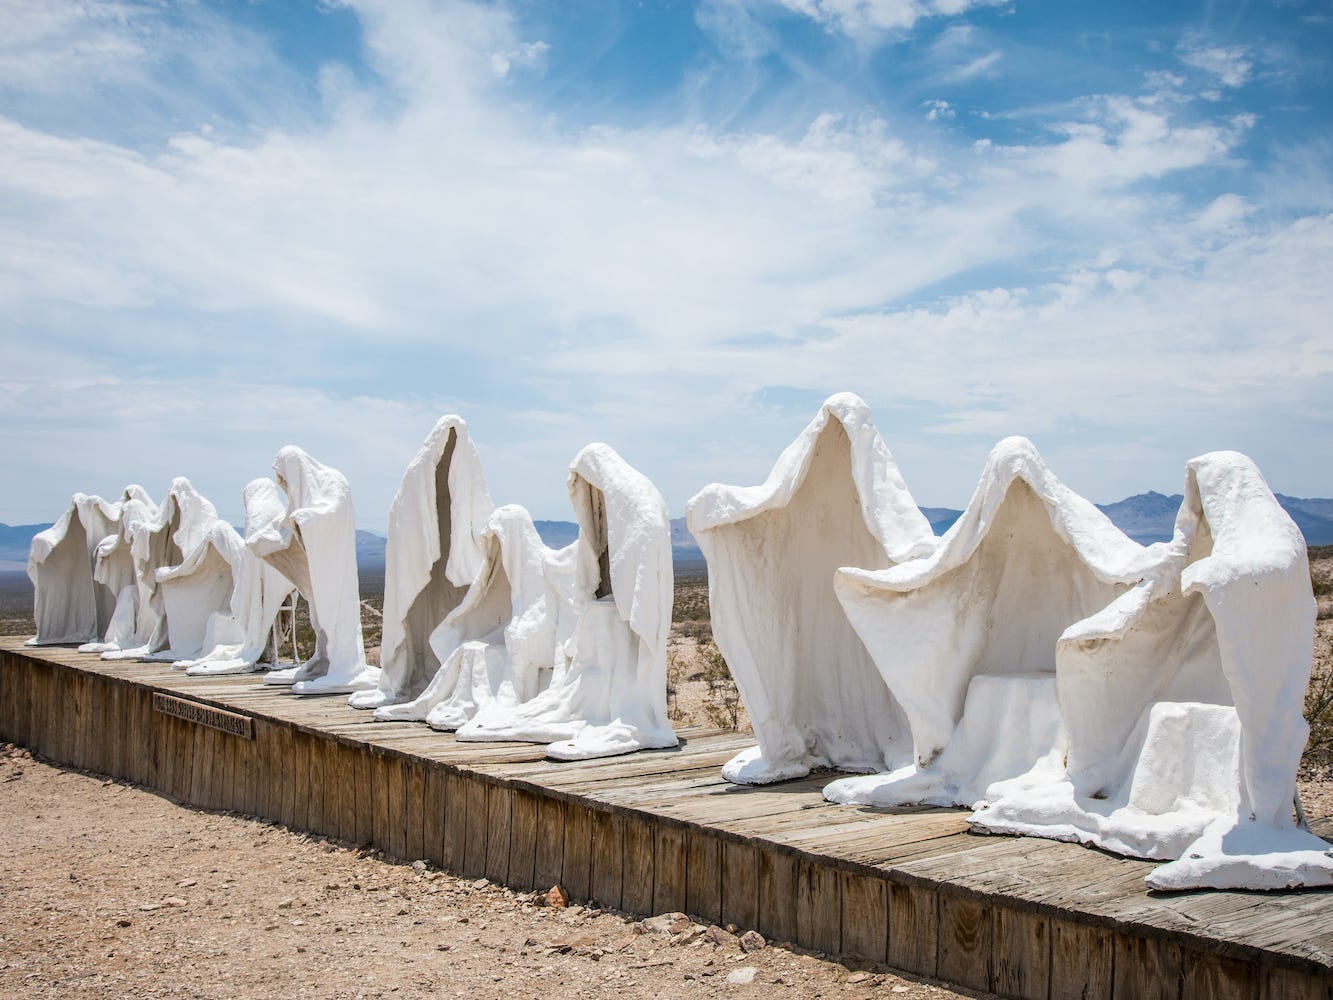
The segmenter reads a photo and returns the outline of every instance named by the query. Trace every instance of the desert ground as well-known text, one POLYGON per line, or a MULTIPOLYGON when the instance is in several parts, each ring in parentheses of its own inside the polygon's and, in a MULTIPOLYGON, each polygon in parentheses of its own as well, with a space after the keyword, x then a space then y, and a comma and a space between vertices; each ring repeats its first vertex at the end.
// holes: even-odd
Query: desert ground
MULTIPOLYGON (((746 928, 704 927, 677 913, 641 920, 627 914, 591 909, 433 870, 425 862, 395 863, 374 852, 297 833, 257 818, 187 808, 155 792, 37 760, 22 747, 0 745, 0 996, 395 997, 446 995, 478 997, 618 995, 676 997, 736 995, 948 997, 980 995, 876 967, 838 961, 745 934, 746 928)), ((748 730, 748 720, 710 632, 706 578, 678 579, 670 649, 669 707, 677 722, 748 730)), ((1333 815, 1333 546, 1311 550, 1311 576, 1319 608, 1307 712, 1312 731, 1298 786, 1310 816, 1333 815)), ((10 577, 0 579, 0 634, 31 634, 31 591, 10 577)), ((363 588, 363 619, 370 653, 376 652, 382 598, 372 584, 363 588)))

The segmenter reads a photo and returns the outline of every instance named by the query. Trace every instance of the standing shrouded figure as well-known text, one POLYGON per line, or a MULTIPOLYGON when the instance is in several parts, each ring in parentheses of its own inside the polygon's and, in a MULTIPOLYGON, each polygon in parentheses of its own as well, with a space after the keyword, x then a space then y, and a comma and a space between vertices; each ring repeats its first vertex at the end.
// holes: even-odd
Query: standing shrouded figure
POLYGON ((133 499, 151 505, 151 501, 141 487, 129 486, 116 503, 109 503, 100 497, 77 493, 60 519, 32 539, 26 571, 34 587, 34 614, 38 632, 29 645, 100 642, 112 624, 118 599, 127 581, 121 560, 117 560, 119 570, 99 581, 94 575, 100 543, 118 532, 123 503, 133 499))
POLYGON ((376 689, 352 693, 348 703, 355 708, 374 708, 408 702, 419 696, 441 666, 429 637, 463 597, 483 562, 479 538, 492 509, 478 453, 461 416, 441 417, 409 465, 390 506, 386 556, 380 679, 376 689))
POLYGON ((379 671, 366 664, 361 626, 355 543, 355 519, 349 482, 340 472, 319 462, 294 445, 281 448, 274 462, 276 484, 287 496, 286 509, 276 506, 261 491, 247 492, 247 503, 267 508, 267 519, 247 508, 247 525, 254 525, 246 540, 248 548, 294 584, 307 602, 315 640, 315 653, 300 667, 271 671, 264 676, 265 683, 290 684, 297 694, 337 693, 371 689, 377 686, 379 671))
POLYGON ((848 564, 880 569, 932 551, 936 540, 926 519, 918 509, 864 402, 848 392, 831 396, 799 437, 783 451, 765 483, 749 487, 709 485, 687 504, 688 524, 708 562, 712 630, 752 721, 759 746, 741 752, 723 768, 724 776, 733 782, 759 784, 803 776, 816 766, 876 772, 911 759, 904 716, 836 599, 832 580, 838 567, 848 564))
POLYGON ((678 745, 666 707, 666 643, 674 591, 667 507, 653 484, 605 444, 593 444, 583 449, 571 464, 568 489, 581 531, 577 543, 547 558, 547 578, 562 596, 563 612, 556 627, 556 647, 551 683, 546 690, 520 705, 491 704, 458 730, 459 740, 517 740, 549 743, 547 754, 558 759, 582 759, 678 745))
MULTIPOLYGON (((196 490, 186 477, 178 477, 173 480, 160 509, 128 503, 122 521, 121 539, 131 553, 138 590, 138 617, 133 641, 111 646, 102 654, 104 659, 134 659, 175 660, 189 650, 190 642, 181 652, 174 649, 167 605, 160 574, 184 563, 186 559, 202 542, 207 530, 218 518, 214 506, 196 490)), ((180 607, 182 630, 194 637, 202 628, 201 623, 183 620, 191 613, 180 607)))
POLYGON ((432 634, 429 641, 441 666, 425 689, 411 702, 377 708, 376 720, 423 720, 435 729, 456 730, 493 702, 514 706, 533 698, 550 683, 556 648, 556 632, 564 601, 547 577, 546 569, 555 553, 543 544, 526 509, 514 504, 495 509, 481 537, 484 558, 481 569, 460 603, 432 634))

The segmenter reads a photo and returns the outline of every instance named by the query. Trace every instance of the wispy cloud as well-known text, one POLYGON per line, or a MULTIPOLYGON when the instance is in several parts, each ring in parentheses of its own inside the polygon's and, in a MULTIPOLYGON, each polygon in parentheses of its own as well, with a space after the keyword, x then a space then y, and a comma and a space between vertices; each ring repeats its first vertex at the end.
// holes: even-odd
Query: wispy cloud
POLYGON ((1209 44, 1200 33, 1190 33, 1176 48, 1181 61, 1186 65, 1202 71, 1215 79, 1221 85, 1230 88, 1242 87, 1250 78, 1255 65, 1246 46, 1228 46, 1209 44))

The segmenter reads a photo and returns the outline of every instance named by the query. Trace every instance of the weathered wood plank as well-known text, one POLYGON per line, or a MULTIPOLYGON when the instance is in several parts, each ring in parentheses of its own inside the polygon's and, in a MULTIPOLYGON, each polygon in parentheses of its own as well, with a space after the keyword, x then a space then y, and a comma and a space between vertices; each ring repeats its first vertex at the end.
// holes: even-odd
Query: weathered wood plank
POLYGON ((654 869, 655 841, 653 825, 638 816, 625 815, 623 822, 622 908, 630 912, 644 915, 653 914, 654 898, 654 869))
POLYGON ((1050 922, 1051 955, 1049 993, 1051 1000, 1106 1000, 1112 996, 1112 963, 1113 941, 1109 931, 1053 918, 1050 922))
POLYGON ((475 777, 465 778, 464 790, 467 800, 467 825, 465 855, 463 874, 468 877, 476 877, 484 874, 486 863, 486 842, 488 830, 487 797, 487 783, 475 777))
POLYGON ((396 755, 385 755, 381 767, 387 787, 386 804, 387 809, 386 824, 387 839, 384 848, 388 856, 401 861, 409 861, 407 845, 408 816, 407 812, 405 764, 402 758, 396 755))
POLYGON ((561 884, 572 900, 587 901, 591 894, 592 815, 588 807, 580 804, 565 803, 565 826, 562 849, 562 867, 561 884))
POLYGON ((565 805, 563 801, 543 797, 539 805, 534 870, 535 889, 546 890, 559 884, 562 876, 564 847, 565 805))
POLYGON ((686 904, 686 856, 684 831, 677 827, 657 825, 655 831, 653 903, 653 913, 684 911, 686 904))
POLYGON ((758 854, 758 929, 768 940, 779 942, 794 942, 797 937, 797 897, 798 885, 796 860, 791 856, 768 849, 759 849, 758 854))
POLYGON ((434 867, 441 868, 444 864, 444 841, 446 798, 445 787, 446 783, 444 773, 441 768, 422 765, 423 785, 423 855, 434 867))
POLYGON ((759 929, 759 851, 755 846, 728 840, 722 843, 721 860, 721 914, 719 922, 732 923, 743 929, 759 929))
POLYGON ((592 819, 591 897, 604 907, 615 909, 622 909, 622 876, 624 865, 624 819, 617 814, 594 810, 592 819))
POLYGON ((1331 1000, 1333 996, 1333 977, 1312 975, 1303 972, 1267 967, 1262 970, 1260 1000, 1331 1000))
POLYGON ((418 761, 409 761, 404 766, 404 788, 406 800, 406 827, 405 858, 414 861, 426 858, 425 839, 425 781, 422 763, 418 761))
POLYGON ((939 946, 937 975, 941 978, 978 990, 989 990, 991 982, 991 964, 994 947, 994 925, 996 920, 994 910, 977 898, 941 893, 939 900, 939 946))
POLYGON ((836 954, 840 948, 841 936, 841 893, 842 881, 837 869, 801 859, 797 868, 798 889, 796 915, 797 921, 797 942, 818 952, 836 954))
POLYGON ((1261 980, 1258 970, 1251 964, 1222 956, 1188 952, 1182 952, 1181 1000, 1252 1000, 1259 995, 1261 980))
POLYGON ((536 888, 534 873, 535 869, 539 798, 526 791, 518 789, 513 791, 510 807, 511 818, 509 869, 509 884, 520 892, 536 888))
POLYGON ((1051 948, 1049 918, 1043 916, 999 906, 994 908, 994 942, 991 963, 992 974, 990 990, 1003 996, 1032 1000, 1047 1000, 1050 984, 1051 948))
POLYGON ((446 870, 459 874, 463 872, 466 862, 467 824, 467 801, 465 781, 457 772, 447 772, 445 783, 445 826, 443 846, 443 863, 446 870))
POLYGON ((857 956, 878 964, 887 963, 888 927, 888 885, 883 878, 843 871, 838 874, 841 880, 841 940, 837 951, 844 955, 857 956))
POLYGON ((391 768, 389 755, 380 753, 370 753, 372 804, 372 830, 371 843, 379 849, 389 854, 392 836, 391 825, 392 818, 391 805, 391 768))
POLYGON ((722 922, 722 842, 709 832, 697 828, 686 831, 686 901, 685 912, 708 924, 718 924, 722 922))
POLYGON ((1117 935, 1114 940, 1113 975, 1113 996, 1119 1000, 1176 1000, 1180 997, 1182 969, 1180 948, 1175 943, 1154 939, 1117 935))
POLYGON ((325 833, 325 804, 327 796, 328 785, 324 769, 323 739, 303 733, 304 751, 306 761, 307 789, 306 829, 318 835, 325 833))
POLYGON ((487 805, 487 825, 484 873, 487 879, 504 885, 508 881, 512 828, 512 805, 513 793, 510 788, 496 783, 486 786, 487 805))

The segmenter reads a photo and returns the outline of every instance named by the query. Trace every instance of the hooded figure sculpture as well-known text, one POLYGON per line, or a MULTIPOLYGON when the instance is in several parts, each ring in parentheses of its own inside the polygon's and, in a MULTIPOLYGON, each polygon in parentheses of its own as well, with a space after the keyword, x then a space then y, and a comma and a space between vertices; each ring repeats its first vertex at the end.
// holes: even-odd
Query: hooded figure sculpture
POLYGON ((128 487, 120 504, 120 514, 115 533, 103 538, 95 548, 93 580, 117 595, 111 619, 100 640, 82 644, 78 651, 99 653, 144 645, 152 631, 145 604, 148 591, 139 581, 132 549, 132 538, 142 525, 155 523, 160 516, 158 508, 140 487, 128 487))
POLYGON ((1060 768, 1064 752, 1064 735, 1056 702, 1056 643, 1065 628, 1100 610, 1146 576, 1152 553, 1128 538, 1093 504, 1069 490, 1050 472, 1029 440, 1010 437, 993 449, 971 503, 929 557, 883 570, 840 569, 836 581, 837 596, 908 720, 916 761, 888 774, 837 780, 824 791, 831 800, 884 806, 917 803, 974 805, 994 782, 1021 778, 1035 767, 1060 768))
MULTIPOLYGON (((127 544, 133 561, 138 597, 138 615, 133 644, 121 644, 102 653, 104 659, 177 660, 181 655, 174 649, 167 608, 160 580, 160 572, 180 565, 201 542, 207 529, 217 518, 216 509, 182 476, 173 480, 162 506, 153 517, 145 507, 127 505, 122 527, 122 544, 127 544)), ((181 628, 194 635, 202 625, 182 621, 181 628)))
POLYGON ((577 543, 547 558, 546 577, 564 597, 564 611, 556 625, 556 649, 550 687, 516 707, 494 702, 457 731, 459 740, 515 740, 550 743, 546 753, 555 759, 582 759, 678 745, 666 711, 666 644, 673 590, 669 525, 664 501, 648 479, 628 465, 606 444, 591 444, 572 462, 568 488, 581 531, 577 543))
POLYGON ((100 497, 77 493, 60 519, 32 539, 26 571, 34 587, 34 614, 37 630, 29 645, 101 642, 112 623, 117 603, 128 581, 123 560, 110 559, 100 581, 93 576, 99 544, 118 532, 123 503, 132 499, 151 506, 151 501, 141 486, 128 486, 118 502, 110 503, 100 497))
POLYGON ((495 510, 480 537, 484 558, 481 569, 460 603, 429 638, 440 668, 422 693, 410 703, 380 707, 374 715, 377 720, 422 720, 435 729, 456 730, 492 702, 508 708, 530 700, 550 683, 556 649, 556 632, 563 599, 545 576, 549 560, 561 558, 543 544, 526 509, 514 504, 495 510))
MULTIPOLYGON (((173 647, 183 648, 175 623, 187 618, 203 625, 196 656, 173 663, 191 675, 235 674, 256 670, 269 649, 272 626, 280 608, 295 589, 293 583, 250 551, 241 536, 220 518, 207 530, 204 540, 181 566, 160 574, 173 627, 173 647)), ((261 478, 248 485, 243 493, 248 521, 253 517, 271 520, 274 510, 281 513, 284 504, 273 481, 261 478)))
POLYGON ((931 552, 937 543, 860 398, 844 392, 829 398, 801 435, 782 453, 765 483, 755 487, 707 486, 687 504, 688 524, 708 562, 712 630, 752 721, 758 746, 741 752, 723 768, 724 777, 735 782, 759 784, 803 776, 817 766, 856 771, 882 771, 911 759, 904 716, 835 598, 832 577, 839 566, 853 565, 879 569, 931 552))
POLYGON ((380 679, 376 689, 352 693, 348 703, 355 708, 371 708, 411 701, 421 693, 441 665, 430 641, 431 634, 458 604, 477 574, 483 560, 479 537, 493 509, 478 454, 463 418, 451 415, 440 418, 409 465, 390 506, 386 556, 380 679))
POLYGON ((972 819, 978 829, 1077 840, 1133 856, 1175 860, 1154 870, 1146 880, 1153 889, 1239 888, 1270 889, 1333 885, 1333 863, 1324 840, 1295 826, 1291 812, 1296 773, 1309 730, 1301 715, 1311 668, 1315 611, 1304 539, 1247 456, 1219 451, 1188 462, 1185 493, 1172 541, 1151 547, 1158 557, 1143 581, 1097 614, 1070 626, 1059 639, 1056 666, 1059 707, 1068 738, 1068 768, 1034 787, 1004 787, 972 819))
POLYGON ((247 493, 247 500, 258 509, 247 508, 247 526, 254 524, 245 541, 250 550, 293 583, 307 602, 315 640, 314 655, 298 667, 267 672, 264 683, 289 684, 297 694, 336 693, 376 688, 380 671, 366 664, 361 626, 355 543, 355 519, 349 483, 341 473, 319 462, 294 445, 280 449, 274 464, 277 485, 289 498, 285 509, 272 507, 271 496, 258 489, 247 493))

